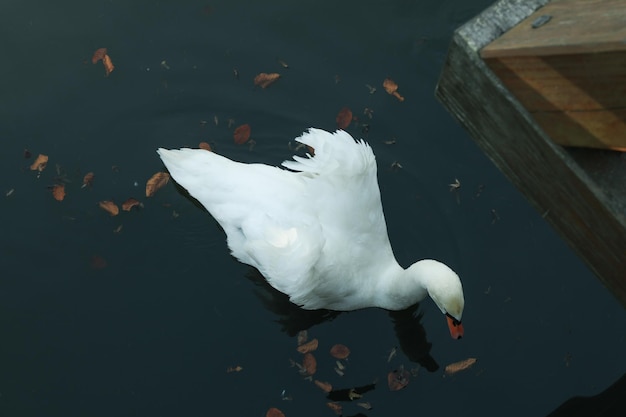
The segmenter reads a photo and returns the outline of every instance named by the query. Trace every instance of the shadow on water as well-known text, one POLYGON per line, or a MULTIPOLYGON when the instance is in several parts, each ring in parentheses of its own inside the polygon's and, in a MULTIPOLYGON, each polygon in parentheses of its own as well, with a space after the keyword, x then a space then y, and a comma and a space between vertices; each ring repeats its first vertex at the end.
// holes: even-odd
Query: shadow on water
MULTIPOLYGON (((328 310, 304 310, 290 301, 287 295, 271 287, 258 270, 251 268, 245 276, 256 285, 255 293, 266 309, 279 317, 276 321, 281 326, 281 330, 291 336, 295 336, 300 331, 305 330, 327 321, 332 321, 343 312, 328 310)), ((430 354, 432 343, 428 342, 425 329, 421 324, 423 313, 417 313, 419 303, 406 309, 398 311, 388 311, 401 349, 406 356, 413 362, 418 364, 430 372, 434 372, 439 369, 439 365, 430 354)))
POLYGON ((626 374, 625 374, 604 391, 598 395, 587 397, 577 396, 568 400, 546 417, 616 417, 626 415, 626 374))

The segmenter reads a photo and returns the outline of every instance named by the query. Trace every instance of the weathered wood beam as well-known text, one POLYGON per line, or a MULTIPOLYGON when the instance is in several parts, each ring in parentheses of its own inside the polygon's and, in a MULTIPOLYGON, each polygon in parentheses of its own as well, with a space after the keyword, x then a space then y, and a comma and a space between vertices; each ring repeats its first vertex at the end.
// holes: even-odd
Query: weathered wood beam
POLYGON ((499 37, 547 3, 547 0, 501 0, 456 31, 436 91, 437 97, 470 133, 477 143, 503 173, 519 188, 526 197, 543 215, 622 303, 626 308, 626 154, 612 151, 582 150, 568 150, 556 144, 521 103, 485 63, 480 55, 481 49, 499 37))
POLYGON ((485 46, 481 51, 482 58, 508 89, 533 116, 542 129, 557 143, 561 145, 626 150, 626 0, 561 0, 552 2, 533 13, 508 31, 485 46))

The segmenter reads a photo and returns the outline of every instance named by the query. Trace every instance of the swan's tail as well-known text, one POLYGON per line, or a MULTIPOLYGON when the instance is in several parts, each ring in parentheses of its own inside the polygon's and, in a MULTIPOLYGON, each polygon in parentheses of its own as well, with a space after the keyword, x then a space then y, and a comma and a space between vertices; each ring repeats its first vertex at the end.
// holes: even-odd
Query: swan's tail
POLYGON ((282 162, 283 166, 291 170, 320 175, 340 175, 344 174, 351 175, 357 175, 375 166, 375 157, 369 145, 363 140, 355 140, 346 132, 340 129, 333 133, 319 129, 312 128, 294 140, 314 148, 314 156, 307 154, 307 157, 293 156, 294 161, 289 160, 282 162))

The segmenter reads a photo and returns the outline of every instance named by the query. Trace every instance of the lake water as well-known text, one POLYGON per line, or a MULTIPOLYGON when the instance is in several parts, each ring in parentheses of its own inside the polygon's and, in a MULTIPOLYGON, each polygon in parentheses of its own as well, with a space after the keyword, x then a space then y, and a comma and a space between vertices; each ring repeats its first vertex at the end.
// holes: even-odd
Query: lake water
MULTIPOLYGON (((171 183, 147 199, 143 187, 152 174, 163 169, 155 148, 193 146, 205 140, 220 154, 242 161, 277 164, 293 155, 290 141, 311 126, 334 130, 339 109, 349 107, 357 120, 346 130, 369 141, 378 159, 380 184, 391 241, 399 262, 405 266, 420 258, 433 257, 450 264, 461 276, 465 290, 465 339, 452 341, 440 312, 429 299, 419 307, 422 327, 410 322, 408 341, 399 339, 389 314, 373 309, 342 314, 309 328, 309 338, 318 338, 316 378, 338 389, 378 384, 360 399, 342 403, 344 415, 458 415, 513 416, 546 415, 572 396, 598 394, 626 371, 626 315, 623 308, 482 153, 433 96, 453 30, 489 5, 490 1, 391 1, 373 5, 361 2, 226 1, 34 2, 5 1, 0 18, 3 63, 0 67, 0 179, 2 220, 0 298, 1 416, 263 416, 270 407, 278 407, 288 416, 332 416, 325 393, 298 373, 296 342, 275 310, 286 303, 261 285, 255 271, 231 258, 218 224, 171 183), (132 197, 142 201, 144 207, 110 217, 97 203, 109 199, 119 204, 132 197), (328 349, 337 342, 348 346, 352 352, 340 377, 328 349), (387 373, 403 368, 413 372, 406 388, 393 392, 387 387, 387 373), (91 64, 92 53, 105 46, 116 69, 106 78, 103 63, 91 64), (260 72, 280 72, 281 78, 265 90, 255 86, 252 79, 260 72), (235 126, 250 124, 253 142, 239 146, 232 141, 235 126), (478 360, 470 369, 446 377, 444 366, 470 357, 478 360), (392 77, 406 101, 401 102, 383 90, 382 81, 392 77), (48 165, 40 174, 28 168, 39 153, 49 155, 48 165), (65 183, 66 199, 56 202, 49 187, 65 183), (93 186, 81 188, 84 174, 94 172, 93 186), (370 402, 370 411, 356 403, 370 402), (461 187, 450 191, 457 178, 461 187)), ((302 328, 303 313, 289 312, 302 328)))

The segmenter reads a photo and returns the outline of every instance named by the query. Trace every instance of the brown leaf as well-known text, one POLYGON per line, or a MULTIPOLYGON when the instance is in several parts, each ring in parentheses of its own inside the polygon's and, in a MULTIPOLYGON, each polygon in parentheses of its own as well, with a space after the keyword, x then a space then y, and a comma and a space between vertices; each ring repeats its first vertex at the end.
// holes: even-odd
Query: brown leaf
POLYGON ((328 402, 327 405, 330 409, 334 411, 337 415, 342 415, 342 406, 340 403, 336 402, 328 402))
POLYGON ((88 186, 92 186, 92 185, 94 178, 94 173, 92 172, 86 173, 83 179, 83 187, 88 186))
POLYGON ((325 392, 328 393, 332 391, 332 386, 331 384, 327 382, 323 382, 318 380, 314 380, 315 385, 316 385, 325 392))
POLYGON ((234 134, 234 139, 235 143, 240 145, 245 143, 249 140, 251 132, 251 128, 248 124, 244 124, 244 125, 239 126, 235 129, 234 134))
POLYGON ((410 372, 405 370, 404 368, 400 368, 400 369, 392 371, 388 373, 388 386, 391 391, 397 391, 402 389, 408 385, 410 376, 410 372))
POLYGON ((133 198, 129 198, 123 203, 122 204, 122 209, 125 211, 130 211, 133 207, 138 206, 142 205, 141 204, 139 201, 133 198))
POLYGON ((103 64, 105 69, 105 76, 107 76, 108 78, 109 75, 114 69, 115 68, 109 56, 110 55, 105 54, 102 59, 103 64))
POLYGON ((52 191, 53 197, 58 201, 62 201, 64 198, 66 194, 65 192, 65 188, 64 184, 58 184, 53 186, 52 191))
POLYGON ((209 143, 205 142, 201 142, 198 147, 201 149, 204 149, 208 151, 212 151, 212 149, 209 143))
POLYGON ((347 107, 343 107, 339 112, 336 117, 336 122, 339 129, 344 129, 348 127, 351 123, 353 118, 353 114, 351 110, 347 107))
POLYGON ((314 351, 317 349, 318 345, 318 340, 316 339, 312 339, 312 340, 297 347, 298 352, 303 353, 303 354, 309 352, 314 351))
POLYGON ((93 54, 92 59, 92 63, 95 64, 100 60, 104 58, 104 57, 107 53, 107 48, 98 48, 93 54))
POLYGON ((398 93, 398 85, 392 79, 388 78, 386 78, 383 83, 383 86, 385 90, 388 94, 392 95, 398 99, 399 101, 403 101, 406 99, 398 93))
POLYGON ((165 172, 157 172, 147 181, 146 186, 146 197, 152 197, 156 192, 158 190, 167 184, 170 178, 169 174, 165 172))
POLYGON ((39 154, 35 161, 31 164, 30 169, 32 170, 43 171, 46 167, 48 161, 48 157, 47 155, 39 154))
POLYGON ((464 360, 450 364, 445 367, 445 372, 447 375, 451 375, 456 373, 467 369, 477 362, 477 358, 469 358, 464 360))
POLYGON ((316 372, 317 363, 315 357, 310 353, 306 353, 303 358, 302 367, 305 373, 309 376, 315 374, 316 372))
POLYGON ((266 417, 285 417, 285 415, 282 411, 277 408, 274 407, 270 407, 266 413, 266 417))
POLYGON ((332 356, 337 359, 345 359, 349 356, 350 352, 349 348, 344 345, 340 344, 336 344, 331 348, 330 352, 331 356, 332 356))
POLYGON ((102 257, 98 255, 95 255, 91 257, 90 262, 91 267, 95 269, 100 269, 104 268, 108 265, 107 264, 106 260, 102 257))
POLYGON ((277 73, 259 73, 254 79, 254 84, 264 89, 266 88, 277 80, 281 77, 281 75, 277 73))
POLYGON ((99 207, 108 212, 111 216, 115 216, 119 214, 119 207, 112 201, 109 200, 99 201, 99 207))

